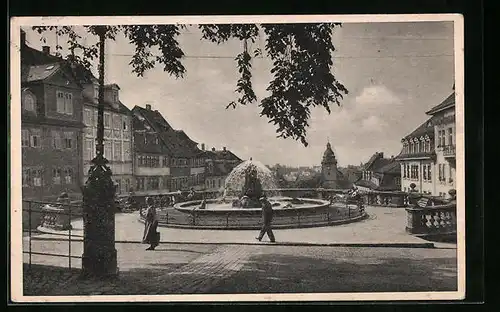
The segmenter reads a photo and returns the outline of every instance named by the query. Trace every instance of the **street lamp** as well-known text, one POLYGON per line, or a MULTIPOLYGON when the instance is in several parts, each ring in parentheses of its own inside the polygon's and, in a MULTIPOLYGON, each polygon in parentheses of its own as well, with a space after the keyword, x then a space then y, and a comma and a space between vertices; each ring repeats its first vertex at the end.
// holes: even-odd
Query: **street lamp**
POLYGON ((96 147, 96 157, 92 160, 92 164, 89 170, 89 176, 83 188, 83 210, 84 232, 84 243, 82 259, 82 272, 85 277, 109 277, 117 275, 118 271, 117 262, 117 252, 115 248, 115 205, 114 201, 116 188, 112 179, 112 172, 108 165, 108 161, 104 156, 104 125, 103 121, 104 113, 104 58, 105 36, 107 31, 105 26, 96 26, 96 32, 99 37, 99 68, 98 113, 96 147))

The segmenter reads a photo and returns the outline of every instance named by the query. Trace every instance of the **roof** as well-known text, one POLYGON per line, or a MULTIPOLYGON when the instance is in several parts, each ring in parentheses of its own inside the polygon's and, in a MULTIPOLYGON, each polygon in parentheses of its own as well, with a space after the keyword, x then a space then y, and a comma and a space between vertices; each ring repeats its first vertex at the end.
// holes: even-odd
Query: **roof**
POLYGON ((455 91, 447 97, 444 101, 430 109, 430 110, 425 113, 432 116, 434 114, 445 109, 450 108, 455 106, 455 91))
POLYGON ((28 45, 21 43, 21 63, 30 66, 34 65, 38 65, 54 63, 63 61, 63 58, 48 54, 28 46, 28 45))
POLYGON ((32 82, 45 80, 57 72, 60 68, 60 63, 51 63, 49 64, 29 66, 25 66, 22 75, 22 82, 32 82))
POLYGON ((241 159, 229 150, 225 149, 227 150, 218 150, 212 151, 214 150, 209 150, 203 151, 204 156, 211 159, 216 160, 223 160, 242 161, 241 159))
MULTIPOLYGON (((175 157, 185 157, 187 158, 197 156, 202 152, 198 148, 196 143, 189 138, 183 131, 174 130, 160 113, 156 110, 147 109, 137 106, 135 106, 132 111, 138 112, 153 129, 157 133, 159 138, 163 141, 163 147, 169 154, 175 157)), ((138 118, 134 113, 134 126, 138 126, 144 122, 138 119, 138 118)), ((140 128, 134 128, 139 130, 140 128)))
POLYGON ((434 126, 438 120, 437 118, 433 116, 428 119, 423 123, 416 128, 416 129, 402 139, 404 140, 415 137, 419 137, 422 136, 427 135, 430 137, 434 137, 434 126))
POLYGON ((394 160, 390 160, 390 162, 374 171, 378 173, 389 174, 400 174, 401 170, 400 164, 396 161, 394 160))
POLYGON ((331 147, 331 145, 328 141, 326 148, 325 153, 324 151, 322 163, 335 163, 336 161, 334 153, 331 147))
MULTIPOLYGON (((107 110, 113 111, 124 114, 130 114, 131 110, 120 101, 119 102, 118 108, 114 107, 111 102, 105 101, 104 104, 104 109, 107 110)), ((84 94, 83 96, 84 100, 84 105, 89 106, 98 107, 98 103, 95 103, 93 99, 89 98, 88 96, 84 94)))
POLYGON ((377 153, 373 154, 366 164, 363 166, 363 170, 372 171, 376 172, 378 170, 391 162, 392 162, 392 160, 387 158, 383 158, 383 153, 381 152, 375 152, 377 153))

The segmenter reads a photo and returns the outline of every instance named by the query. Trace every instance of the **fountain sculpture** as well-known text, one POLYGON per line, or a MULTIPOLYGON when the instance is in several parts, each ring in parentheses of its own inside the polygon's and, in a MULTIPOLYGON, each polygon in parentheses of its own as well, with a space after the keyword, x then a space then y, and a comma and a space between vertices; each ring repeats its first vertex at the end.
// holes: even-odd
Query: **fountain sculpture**
POLYGON ((239 198, 233 201, 233 207, 250 208, 261 208, 261 204, 259 198, 263 196, 263 192, 262 185, 259 178, 258 178, 256 166, 251 162, 244 170, 244 182, 239 198))

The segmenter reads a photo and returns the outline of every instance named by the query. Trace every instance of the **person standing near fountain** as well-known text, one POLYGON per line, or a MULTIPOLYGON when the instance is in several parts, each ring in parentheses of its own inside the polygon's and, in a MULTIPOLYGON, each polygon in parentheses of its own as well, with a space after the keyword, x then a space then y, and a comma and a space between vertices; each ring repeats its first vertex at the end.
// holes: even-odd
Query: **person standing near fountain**
POLYGON ((271 242, 275 242, 275 238, 272 229, 271 222, 272 224, 273 215, 273 211, 271 203, 270 203, 266 197, 262 197, 258 200, 260 200, 262 207, 263 226, 262 227, 258 237, 255 238, 259 241, 261 241, 263 237, 267 232, 267 234, 271 242))
POLYGON ((146 212, 145 225, 142 243, 151 245, 145 250, 154 250, 159 244, 159 233, 157 232, 158 222, 158 218, 154 204, 153 198, 147 196, 146 201, 147 208, 146 212))

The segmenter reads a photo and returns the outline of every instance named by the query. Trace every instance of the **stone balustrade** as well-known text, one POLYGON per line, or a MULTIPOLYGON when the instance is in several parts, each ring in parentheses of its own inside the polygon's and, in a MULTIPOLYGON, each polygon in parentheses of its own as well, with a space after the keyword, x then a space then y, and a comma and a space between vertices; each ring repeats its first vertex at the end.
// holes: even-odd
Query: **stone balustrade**
POLYGON ((406 208, 407 214, 407 222, 406 231, 411 234, 426 236, 437 235, 456 235, 456 203, 451 202, 447 204, 422 207, 415 206, 406 208))

